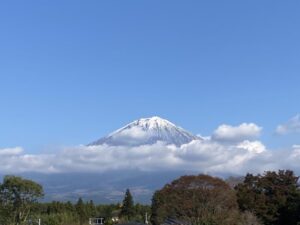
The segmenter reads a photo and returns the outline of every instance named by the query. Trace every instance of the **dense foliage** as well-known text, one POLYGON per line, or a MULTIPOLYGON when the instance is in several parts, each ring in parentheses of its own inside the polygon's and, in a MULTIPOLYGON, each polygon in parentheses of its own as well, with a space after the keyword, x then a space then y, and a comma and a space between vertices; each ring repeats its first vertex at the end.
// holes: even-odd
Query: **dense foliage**
POLYGON ((191 176, 184 176, 166 185, 162 189, 155 192, 152 201, 152 206, 134 204, 133 197, 128 189, 125 194, 122 204, 96 205, 92 200, 88 201, 79 198, 77 202, 52 202, 44 203, 38 202, 44 194, 42 186, 30 180, 14 176, 6 176, 0 186, 0 225, 31 225, 38 224, 38 218, 42 221, 41 225, 88 225, 89 218, 98 217, 106 218, 105 224, 110 225, 129 221, 144 222, 145 214, 151 215, 151 221, 153 225, 160 225, 170 218, 194 225, 300 225, 300 199, 299 178, 291 171, 281 171, 275 172, 269 171, 261 175, 247 174, 244 179, 229 178, 226 182, 221 179, 205 175, 191 176))
POLYGON ((95 205, 92 200, 86 202, 80 197, 75 204, 70 202, 59 202, 55 201, 50 203, 41 203, 37 201, 43 196, 43 190, 42 186, 32 181, 24 179, 20 177, 10 176, 6 176, 0 186, 0 225, 19 225, 38 224, 38 219, 40 219, 43 225, 87 225, 89 221, 89 218, 100 217, 106 218, 106 224, 111 224, 114 222, 110 219, 114 216, 120 217, 120 221, 127 221, 129 217, 132 220, 143 223, 146 212, 150 215, 150 206, 138 204, 133 205, 133 199, 128 189, 124 198, 125 208, 118 204, 95 205), (120 214, 122 208, 125 214, 123 218, 120 214))
POLYGON ((1 219, 1 224, 14 224, 18 225, 26 222, 31 212, 33 204, 41 197, 43 196, 43 190, 42 186, 30 180, 22 179, 21 177, 11 176, 5 176, 3 183, 0 187, 0 199, 1 207, 0 205, 1 219))
POLYGON ((243 183, 237 185, 236 187, 238 202, 240 209, 244 211, 248 210, 253 212, 262 220, 265 225, 293 225, 300 224, 300 194, 298 182, 298 177, 291 171, 285 171, 281 170, 277 172, 267 172, 262 175, 257 175, 247 174, 243 183))
POLYGON ((258 224, 271 225, 300 225, 300 192, 298 178, 292 171, 281 170, 277 172, 270 171, 266 172, 262 175, 257 175, 247 174, 244 179, 231 178, 227 179, 228 184, 220 179, 205 175, 193 176, 184 176, 174 181, 155 193, 152 202, 152 215, 151 220, 154 225, 160 225, 168 218, 175 218, 190 224, 205 225, 254 225, 258 224))
POLYGON ((36 205, 36 209, 35 211, 34 218, 41 218, 42 222, 42 225, 65 225, 70 224, 75 225, 84 224, 88 224, 89 218, 96 217, 103 217, 110 218, 113 211, 119 208, 119 206, 115 204, 109 205, 94 205, 93 201, 85 202, 79 197, 77 203, 73 204, 71 202, 61 203, 63 202, 40 203, 36 205))
POLYGON ((166 218, 171 217, 176 218, 193 224, 210 225, 208 224, 231 225, 238 224, 239 213, 235 193, 226 182, 220 179, 205 175, 201 175, 197 176, 184 176, 179 179, 174 181, 170 184, 168 184, 162 189, 154 194, 152 205, 152 213, 151 222, 155 225, 160 225, 166 218))

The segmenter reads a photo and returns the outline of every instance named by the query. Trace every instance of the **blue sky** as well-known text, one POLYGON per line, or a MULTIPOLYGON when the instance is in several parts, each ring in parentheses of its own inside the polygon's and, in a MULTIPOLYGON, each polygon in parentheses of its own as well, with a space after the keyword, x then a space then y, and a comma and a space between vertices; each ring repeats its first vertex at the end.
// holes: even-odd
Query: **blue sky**
POLYGON ((60 145, 86 144, 135 119, 157 115, 167 119, 197 134, 209 135, 221 124, 239 125, 244 122, 253 122, 263 127, 262 140, 268 147, 279 148, 289 145, 298 144, 299 134, 280 136, 273 135, 276 127, 299 113, 300 79, 300 28, 299 1, 200 1, 100 1, 96 0, 84 1, 1 1, 0 6, 0 101, 1 105, 0 128, 0 148, 21 146, 30 152, 38 152, 60 145))

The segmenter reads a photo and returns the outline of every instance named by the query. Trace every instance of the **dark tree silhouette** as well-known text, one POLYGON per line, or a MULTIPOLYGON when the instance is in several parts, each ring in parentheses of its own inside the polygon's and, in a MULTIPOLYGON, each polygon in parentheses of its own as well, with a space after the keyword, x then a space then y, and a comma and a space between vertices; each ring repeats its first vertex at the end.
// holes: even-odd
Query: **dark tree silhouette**
POLYGON ((82 225, 86 222, 87 218, 88 220, 85 208, 85 205, 82 199, 83 198, 79 198, 75 207, 76 207, 76 212, 79 218, 80 225, 82 225))
POLYGON ((273 172, 269 171, 264 173, 265 174, 255 176, 251 174, 247 174, 243 183, 237 185, 236 187, 238 202, 240 209, 244 211, 251 211, 255 213, 259 219, 261 219, 265 225, 297 225, 300 221, 300 193, 298 183, 298 177, 294 175, 293 171, 285 170, 280 170, 277 172, 273 172))
POLYGON ((134 211, 134 204, 132 196, 129 189, 127 189, 125 195, 123 202, 123 203, 121 211, 121 216, 126 219, 129 220, 133 217, 135 212, 134 211))

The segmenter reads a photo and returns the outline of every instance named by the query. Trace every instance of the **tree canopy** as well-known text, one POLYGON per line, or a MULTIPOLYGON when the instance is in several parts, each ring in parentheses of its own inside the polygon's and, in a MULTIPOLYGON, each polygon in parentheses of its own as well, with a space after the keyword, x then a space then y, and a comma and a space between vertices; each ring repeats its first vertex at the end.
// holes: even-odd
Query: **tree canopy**
POLYGON ((258 218, 262 220, 265 225, 296 225, 300 220, 300 194, 298 182, 299 177, 294 175, 293 171, 285 170, 280 170, 277 172, 269 171, 264 173, 263 175, 258 174, 258 175, 247 174, 243 183, 237 185, 236 187, 238 203, 241 210, 246 211, 252 211, 256 214, 258 218))
MULTIPOLYGON (((149 205, 134 204, 132 196, 129 189, 126 190, 122 206, 118 204, 103 205, 95 205, 93 201, 84 201, 80 197, 76 203, 58 201, 43 203, 37 201, 44 195, 42 186, 33 181, 15 176, 5 176, 0 187, 0 225, 24 225, 32 221, 34 225, 39 217, 44 225, 87 225, 90 217, 106 217, 106 223, 111 225, 116 221, 111 219, 117 215, 121 216, 121 222, 130 221, 144 222, 145 214, 151 215, 152 225, 160 225, 166 221, 179 220, 194 225, 300 225, 300 196, 299 177, 289 170, 281 170, 277 172, 271 171, 256 175, 247 174, 242 181, 230 182, 231 186, 221 179, 207 175, 189 176, 184 176, 166 185, 160 190, 156 191, 153 196, 151 210, 149 205)), ((235 177, 230 179, 235 181, 235 177)))
POLYGON ((3 224, 14 224, 18 225, 24 223, 27 219, 30 214, 33 205, 37 200, 43 196, 43 190, 42 186, 30 180, 24 179, 20 177, 14 176, 5 176, 3 182, 0 186, 0 199, 3 224))
POLYGON ((174 181, 170 184, 165 185, 164 188, 156 192, 153 197, 152 204, 152 212, 151 221, 154 225, 158 225, 164 222, 167 217, 171 217, 189 222, 193 224, 201 224, 206 225, 210 224, 227 225, 232 225, 237 224, 238 212, 238 207, 234 191, 221 179, 205 175, 199 175, 197 176, 184 176, 174 181))

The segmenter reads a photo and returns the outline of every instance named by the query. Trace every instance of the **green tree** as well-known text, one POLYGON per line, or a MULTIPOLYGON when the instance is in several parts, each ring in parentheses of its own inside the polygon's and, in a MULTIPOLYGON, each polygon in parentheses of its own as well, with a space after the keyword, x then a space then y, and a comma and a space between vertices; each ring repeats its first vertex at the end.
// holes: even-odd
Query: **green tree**
POLYGON ((133 220, 137 222, 144 223, 146 218, 146 214, 147 214, 147 218, 149 221, 149 217, 151 214, 151 207, 148 205, 142 205, 138 203, 134 206, 135 210, 133 211, 135 211, 133 220))
POLYGON ((127 189, 125 195, 123 202, 122 208, 121 211, 121 216, 126 219, 129 220, 133 217, 135 212, 133 199, 129 189, 127 189))
POLYGON ((162 224, 166 218, 171 217, 180 220, 186 221, 192 224, 205 225, 234 225, 239 223, 239 213, 235 193, 223 180, 205 175, 199 175, 197 176, 184 176, 174 181, 170 184, 165 185, 161 190, 155 192, 152 201, 152 211, 151 220, 152 224, 157 225, 162 224))
POLYGON ((76 207, 76 212, 79 218, 79 221, 80 225, 83 225, 88 218, 87 217, 85 206, 84 202, 83 202, 82 198, 79 198, 75 207, 76 207))
POLYGON ((95 217, 96 215, 96 208, 94 204, 93 200, 90 200, 88 204, 87 205, 87 213, 89 217, 95 217))
POLYGON ((254 212, 260 220, 262 220, 265 225, 296 225, 300 220, 300 193, 298 183, 298 177, 294 175, 293 171, 285 170, 280 170, 277 172, 269 171, 264 173, 263 175, 258 174, 257 177, 251 174, 247 174, 243 183, 237 185, 236 187, 238 203, 241 210, 254 212))
POLYGON ((32 207, 37 200, 43 196, 43 190, 42 186, 30 180, 24 179, 20 177, 14 176, 5 176, 3 182, 0 186, 0 200, 2 212, 1 218, 2 218, 2 224, 14 224, 18 225, 20 224, 24 224, 31 212, 32 207))

